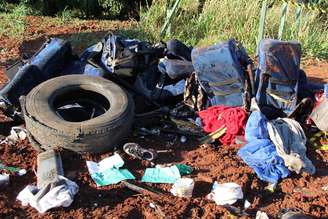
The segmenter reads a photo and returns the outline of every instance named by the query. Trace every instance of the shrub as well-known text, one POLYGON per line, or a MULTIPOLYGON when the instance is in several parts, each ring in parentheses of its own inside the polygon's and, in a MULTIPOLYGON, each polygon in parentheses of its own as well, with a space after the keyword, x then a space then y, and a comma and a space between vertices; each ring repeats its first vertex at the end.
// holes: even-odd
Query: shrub
MULTIPOLYGON (((164 39, 175 38, 179 39, 190 45, 204 46, 212 44, 219 41, 226 40, 233 37, 242 42, 250 54, 256 53, 256 44, 258 32, 261 3, 261 0, 247 1, 249 0, 206 0, 201 11, 199 8, 199 1, 189 0, 182 0, 182 4, 177 14, 172 23, 171 35, 167 35, 164 39)), ((315 56, 317 57, 328 58, 328 21, 322 17, 321 11, 303 8, 300 33, 296 35, 295 14, 295 7, 290 4, 288 8, 288 15, 286 21, 286 27, 283 36, 283 40, 299 40, 303 47, 304 55, 310 57, 315 56)), ((156 0, 149 9, 144 9, 141 11, 139 24, 137 28, 143 33, 149 33, 146 37, 154 41, 160 41, 160 29, 164 22, 165 14, 165 4, 166 0, 156 0)), ((280 20, 280 10, 281 2, 272 4, 268 11, 265 26, 265 37, 270 38, 277 38, 280 20)))

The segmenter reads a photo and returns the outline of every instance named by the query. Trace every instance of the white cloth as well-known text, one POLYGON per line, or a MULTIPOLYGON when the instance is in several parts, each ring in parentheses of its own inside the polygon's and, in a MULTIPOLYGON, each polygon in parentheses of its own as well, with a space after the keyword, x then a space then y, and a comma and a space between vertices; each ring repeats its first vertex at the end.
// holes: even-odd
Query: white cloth
POLYGON ((307 158, 306 153, 306 137, 304 132, 302 128, 298 122, 292 119, 286 118, 278 118, 267 123, 267 127, 271 141, 273 142, 276 148, 278 155, 283 159, 285 164, 289 170, 294 171, 299 174, 302 169, 311 174, 315 174, 315 168, 311 161, 307 158))
POLYGON ((124 165, 124 161, 123 160, 119 154, 115 154, 102 160, 99 163, 91 161, 86 161, 86 164, 88 168, 89 173, 92 174, 102 172, 108 169, 114 168, 118 169, 124 165))
POLYGON ((206 197, 209 199, 214 200, 217 205, 222 205, 229 204, 229 205, 233 204, 239 199, 243 199, 243 193, 240 186, 238 184, 234 183, 227 183, 219 184, 216 182, 214 182, 211 193, 206 197))
POLYGON ((17 199, 21 201, 23 206, 27 206, 28 204, 36 209, 39 213, 43 213, 52 208, 59 207, 66 207, 70 206, 73 201, 74 196, 78 191, 78 185, 74 182, 62 176, 57 176, 59 177, 55 181, 48 184, 42 189, 38 190, 36 186, 30 185, 27 186, 18 194, 17 199))
POLYGON ((0 186, 3 185, 7 185, 9 182, 10 178, 9 174, 0 174, 0 186))
POLYGON ((268 215, 264 212, 258 211, 257 210, 256 217, 255 219, 269 219, 268 215))

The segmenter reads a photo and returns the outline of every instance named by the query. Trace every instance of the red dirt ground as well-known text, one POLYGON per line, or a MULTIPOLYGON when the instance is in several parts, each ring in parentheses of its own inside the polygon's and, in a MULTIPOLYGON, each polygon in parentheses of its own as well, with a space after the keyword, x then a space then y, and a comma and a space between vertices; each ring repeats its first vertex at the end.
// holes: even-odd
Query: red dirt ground
MULTIPOLYGON (((27 175, 21 176, 12 176, 9 185, 0 188, 0 218, 162 218, 149 204, 155 200, 167 218, 234 218, 231 214, 224 208, 205 198, 209 192, 214 181, 221 183, 228 182, 236 182, 241 186, 245 197, 252 205, 246 210, 251 216, 243 218, 253 218, 258 210, 266 212, 270 218, 277 218, 280 210, 286 208, 299 208, 307 215, 319 218, 328 218, 328 191, 323 190, 323 186, 328 186, 328 152, 315 150, 312 146, 308 144, 308 155, 318 170, 313 176, 304 173, 299 175, 293 174, 288 178, 281 181, 273 194, 264 189, 268 184, 259 180, 253 170, 246 165, 236 154, 240 146, 221 146, 201 145, 190 139, 183 144, 178 141, 171 144, 160 137, 140 138, 132 137, 128 140, 137 142, 145 147, 149 147, 160 150, 167 149, 173 149, 174 153, 165 153, 159 154, 158 164, 182 163, 192 166, 195 171, 189 176, 196 181, 193 198, 178 198, 170 195, 166 195, 159 199, 139 195, 118 184, 113 186, 97 187, 87 172, 85 160, 93 160, 97 161, 113 153, 108 153, 101 155, 79 154, 63 150, 61 153, 65 172, 65 176, 75 181, 79 186, 79 191, 70 207, 54 209, 44 214, 40 214, 34 209, 30 207, 23 207, 16 199, 17 194, 28 184, 36 184, 35 168, 37 154, 26 140, 13 146, 4 145, 0 150, 0 160, 6 164, 28 169, 27 175)), ((4 69, 24 53, 33 53, 42 44, 41 40, 47 35, 66 35, 92 31, 98 32, 99 39, 106 30, 114 30, 122 26, 114 22, 112 26, 106 27, 99 25, 94 21, 89 21, 75 26, 61 27, 36 25, 42 23, 42 18, 28 17, 29 24, 24 42, 11 40, 0 36, 0 46, 8 51, 4 54, 0 52, 0 79, 3 83, 7 79, 3 74, 4 69)), ((312 81, 328 82, 328 62, 307 61, 303 67, 312 81)), ((150 163, 134 159, 122 154, 128 168, 139 180, 146 167, 150 167, 150 163)), ((147 184, 154 187, 168 192, 171 185, 147 184)), ((241 207, 243 203, 238 203, 234 206, 241 207)))

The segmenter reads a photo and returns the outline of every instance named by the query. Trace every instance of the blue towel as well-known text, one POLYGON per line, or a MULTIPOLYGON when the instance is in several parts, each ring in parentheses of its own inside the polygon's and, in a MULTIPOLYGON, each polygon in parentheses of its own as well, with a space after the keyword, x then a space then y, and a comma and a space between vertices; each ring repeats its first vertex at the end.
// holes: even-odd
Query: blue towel
POLYGON ((245 135, 246 139, 249 143, 244 146, 238 151, 238 155, 242 158, 244 162, 252 168, 253 168, 259 178, 262 180, 275 184, 282 178, 287 177, 290 173, 288 169, 285 165, 283 160, 277 153, 275 146, 271 141, 268 134, 267 127, 267 120, 265 116, 259 111, 254 111, 250 116, 246 125, 245 135))

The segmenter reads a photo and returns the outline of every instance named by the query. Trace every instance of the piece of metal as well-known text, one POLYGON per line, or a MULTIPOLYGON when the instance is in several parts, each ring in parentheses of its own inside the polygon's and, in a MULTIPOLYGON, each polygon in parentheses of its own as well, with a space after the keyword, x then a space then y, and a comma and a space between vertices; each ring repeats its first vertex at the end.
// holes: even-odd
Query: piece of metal
POLYGON ((226 132, 227 128, 224 126, 221 127, 215 131, 206 136, 203 137, 199 139, 199 142, 202 144, 207 144, 212 143, 217 139, 224 135, 226 132))
POLYGON ((64 175, 64 171, 62 165, 62 161, 60 155, 60 154, 53 150, 48 150, 46 151, 38 154, 37 161, 37 185, 38 189, 41 189, 48 184, 54 181, 58 176, 59 175, 63 176, 64 175))
POLYGON ((126 181, 122 181, 121 183, 126 187, 136 192, 144 195, 148 195, 157 196, 163 195, 165 194, 160 191, 156 190, 155 189, 144 186, 140 186, 130 182, 126 181))

